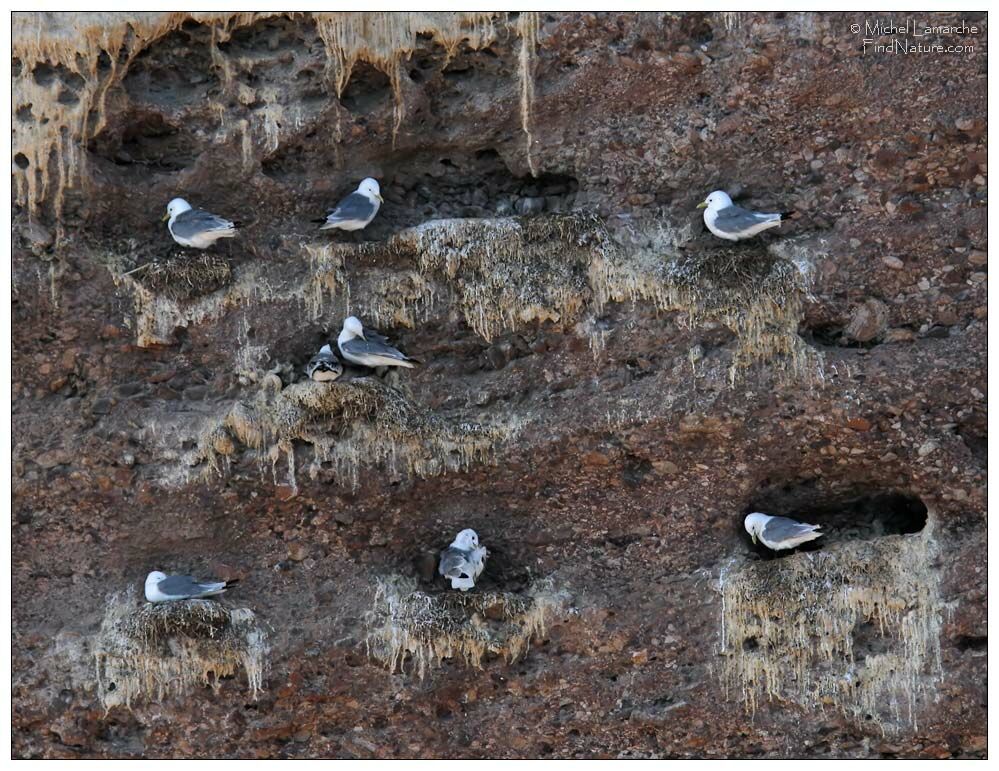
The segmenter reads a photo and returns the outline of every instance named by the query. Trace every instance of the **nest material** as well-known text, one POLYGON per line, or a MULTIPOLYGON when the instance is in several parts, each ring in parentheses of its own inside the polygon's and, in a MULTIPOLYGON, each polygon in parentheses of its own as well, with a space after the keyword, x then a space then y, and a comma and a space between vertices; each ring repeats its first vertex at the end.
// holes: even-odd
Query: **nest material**
POLYGON ((151 292, 178 301, 184 301, 213 292, 229 284, 233 278, 229 262, 221 256, 206 253, 194 256, 183 255, 154 260, 134 274, 135 281, 151 292))
POLYGON ((464 592, 449 591, 430 593, 419 590, 414 580, 393 576, 379 581, 372 609, 367 615, 368 633, 366 639, 367 653, 393 671, 403 668, 407 654, 411 657, 417 676, 422 680, 431 666, 439 665, 443 659, 458 658, 466 665, 480 668, 486 653, 501 656, 510 663, 525 655, 532 639, 544 635, 548 619, 562 608, 564 597, 555 591, 553 583, 548 581, 537 584, 524 594, 504 592, 464 592))
POLYGON ((212 600, 191 600, 134 607, 134 598, 129 594, 110 597, 103 622, 94 648, 98 696, 105 709, 121 704, 130 706, 137 697, 158 701, 169 695, 182 695, 200 683, 218 689, 220 678, 233 676, 241 668, 245 670, 251 697, 256 699, 262 688, 267 652, 266 634, 249 609, 229 609, 212 600))
POLYGON ((747 709, 754 712, 758 698, 789 699, 811 710, 831 706, 859 720, 868 715, 885 729, 905 722, 916 728, 919 702, 931 693, 941 674, 940 649, 941 602, 937 572, 931 567, 933 545, 928 531, 918 534, 836 544, 820 551, 800 553, 774 560, 751 563, 722 573, 720 586, 723 598, 722 647, 726 688, 740 691, 747 709), (874 635, 879 645, 870 647, 863 641, 863 635, 874 635))
POLYGON ((720 246, 664 258, 661 251, 670 244, 654 243, 652 248, 626 254, 621 250, 612 250, 590 266, 590 283, 594 287, 598 308, 609 302, 649 300, 662 310, 686 312, 691 327, 704 320, 718 321, 733 331, 738 340, 730 371, 730 379, 734 382, 741 371, 758 362, 770 362, 779 374, 789 379, 821 377, 821 359, 797 334, 803 300, 807 293, 807 276, 795 263, 772 254, 761 245, 720 246))
MULTIPOLYGON (((338 244, 324 258, 331 284, 343 287, 343 264, 385 265, 401 259, 411 261, 413 270, 367 271, 374 279, 366 289, 361 313, 375 322, 412 326, 429 314, 439 299, 460 309, 467 324, 486 340, 536 321, 577 323, 587 309, 600 314, 607 302, 652 301, 660 310, 686 312, 691 326, 703 321, 717 321, 731 329, 738 339, 730 373, 733 382, 741 371, 762 360, 772 362, 780 374, 792 378, 821 376, 821 358, 796 334, 809 278, 797 263, 771 253, 763 244, 715 245, 690 244, 687 253, 678 248, 678 235, 661 223, 642 224, 631 246, 615 242, 600 219, 591 214, 579 212, 528 217, 431 221, 397 234, 384 243, 338 244)), ((598 331, 593 347, 598 353, 604 341, 598 331)))
POLYGON ((450 422, 414 404, 404 393, 373 377, 327 383, 302 381, 277 392, 275 383, 265 384, 251 404, 238 404, 202 435, 194 462, 206 461, 209 468, 220 472, 229 457, 235 453, 238 443, 263 453, 275 469, 282 452, 288 457, 290 484, 295 487, 294 441, 302 441, 314 447, 312 472, 317 473, 323 463, 331 463, 337 476, 357 487, 360 468, 366 465, 380 466, 392 472, 426 476, 467 468, 475 460, 488 460, 496 444, 509 433, 506 429, 469 422, 450 422))
POLYGON ((576 213, 531 217, 437 220, 400 232, 386 242, 338 246, 340 258, 377 263, 403 258, 414 262, 417 270, 386 276, 370 293, 374 300, 364 313, 377 323, 403 323, 412 326, 418 315, 431 307, 437 295, 427 282, 436 282, 461 311, 467 324, 487 341, 532 321, 572 321, 592 296, 587 281, 587 265, 607 243, 607 233, 601 221, 591 214, 576 213))

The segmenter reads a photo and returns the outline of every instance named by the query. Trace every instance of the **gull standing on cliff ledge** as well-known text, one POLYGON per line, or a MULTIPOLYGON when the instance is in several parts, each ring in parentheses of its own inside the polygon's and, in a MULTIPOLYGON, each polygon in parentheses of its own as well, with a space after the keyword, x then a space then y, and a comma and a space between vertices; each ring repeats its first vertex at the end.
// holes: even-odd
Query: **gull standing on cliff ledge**
POLYGON ((183 246, 204 249, 209 247, 220 238, 228 238, 236 235, 236 224, 232 222, 202 209, 195 209, 183 198, 174 198, 167 204, 167 212, 163 219, 168 222, 168 229, 175 242, 183 246))
POLYGON ((793 548, 801 544, 821 537, 823 533, 817 532, 821 526, 804 523, 785 517, 771 516, 761 513, 752 513, 746 516, 744 524, 746 530, 751 536, 754 543, 758 540, 772 550, 784 550, 793 548))
POLYGON ((737 241, 749 238, 771 227, 779 227, 782 217, 781 213, 761 213, 748 210, 733 204, 728 194, 722 191, 714 191, 696 207, 705 209, 703 216, 705 224, 714 235, 727 240, 737 241))
POLYGON ((338 337, 338 347, 343 357, 349 362, 371 368, 400 366, 413 369, 418 362, 390 345, 387 338, 369 329, 364 328, 358 317, 350 316, 344 320, 342 331, 338 337))
POLYGON ((350 194, 329 211, 320 230, 339 229, 346 231, 360 230, 366 227, 376 215, 383 200, 380 191, 379 183, 374 178, 366 178, 361 182, 356 191, 350 194))

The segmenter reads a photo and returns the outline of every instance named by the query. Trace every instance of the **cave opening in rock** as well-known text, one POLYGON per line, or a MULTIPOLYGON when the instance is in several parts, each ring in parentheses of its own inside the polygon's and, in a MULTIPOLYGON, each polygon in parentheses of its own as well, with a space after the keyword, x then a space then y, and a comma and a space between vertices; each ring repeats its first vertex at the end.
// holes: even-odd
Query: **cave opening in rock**
MULTIPOLYGON (((807 551, 819 549, 831 543, 857 540, 871 540, 894 535, 910 535, 924 530, 928 520, 928 508, 916 494, 898 490, 876 491, 855 489, 844 494, 829 495, 818 489, 813 481, 766 488, 754 498, 743 513, 761 512, 776 516, 784 516, 812 524, 820 525, 824 536, 798 548, 807 551)), ((742 520, 740 516, 739 525, 743 535, 742 520)))

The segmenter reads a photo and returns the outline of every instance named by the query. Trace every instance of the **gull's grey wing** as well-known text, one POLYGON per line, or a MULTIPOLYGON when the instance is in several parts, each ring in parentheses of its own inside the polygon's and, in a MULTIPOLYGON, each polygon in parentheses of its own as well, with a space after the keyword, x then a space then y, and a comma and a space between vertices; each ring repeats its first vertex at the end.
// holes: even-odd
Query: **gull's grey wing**
POLYGON ((465 577, 472 577, 472 567, 469 562, 469 552, 450 546, 441 552, 439 572, 443 576, 456 578, 465 577))
POLYGON ((395 359, 402 361, 409 361, 410 359, 405 354, 393 347, 382 342, 378 342, 374 340, 366 340, 359 338, 353 338, 340 344, 341 349, 344 354, 348 354, 360 357, 369 356, 378 356, 395 359))
POLYGON ((718 211, 714 223, 715 227, 728 233, 741 233, 761 223, 771 221, 779 218, 779 214, 770 214, 755 212, 734 205, 718 211))
POLYGON ((189 239, 201 233, 229 230, 235 227, 234 223, 211 213, 200 209, 191 209, 177 216, 172 225, 172 234, 185 239, 189 239))
POLYGON ((169 576, 158 584, 157 588, 165 595, 178 597, 183 596, 196 596, 202 593, 216 591, 225 588, 225 582, 213 582, 200 583, 191 576, 169 576))
POLYGON ((379 343, 387 345, 390 345, 389 340, 387 337, 374 330, 364 327, 364 335, 366 339, 379 343))
POLYGON ((328 212, 326 222, 332 223, 355 220, 364 221, 372 217, 376 206, 363 194, 354 192, 341 201, 337 206, 328 212))
POLYGON ((767 523, 763 531, 763 536, 769 541, 775 543, 780 543, 799 536, 813 532, 816 528, 811 525, 802 523, 792 519, 784 517, 773 517, 767 523))

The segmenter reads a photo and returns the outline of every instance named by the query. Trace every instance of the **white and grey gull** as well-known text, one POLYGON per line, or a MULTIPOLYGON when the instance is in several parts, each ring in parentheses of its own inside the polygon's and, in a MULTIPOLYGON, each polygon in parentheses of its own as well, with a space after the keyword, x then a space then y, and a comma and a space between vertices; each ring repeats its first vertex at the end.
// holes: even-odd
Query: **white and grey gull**
POLYGON ((145 597, 148 602, 155 603, 177 601, 188 599, 207 598, 222 594, 229 587, 237 583, 238 579, 226 581, 200 581, 190 576, 173 575, 169 576, 159 570, 148 573, 145 583, 145 597))
POLYGON ((484 546, 480 546, 477 533, 472 529, 465 529, 458 533, 452 544, 442 551, 440 555, 439 573, 451 582, 452 589, 457 589, 464 592, 474 587, 476 581, 483 571, 488 553, 484 546))
POLYGON ((801 544, 821 537, 824 533, 818 532, 821 526, 803 523, 787 517, 771 516, 763 513, 755 512, 746 516, 744 524, 746 530, 750 535, 754 543, 758 540, 773 551, 791 549, 801 544))
POLYGON ((320 230, 337 229, 348 231, 354 231, 363 229, 373 220, 378 211, 383 199, 380 193, 379 183, 374 178, 365 178, 359 185, 356 191, 350 194, 329 211, 320 230))
POLYGON ((386 367, 398 367, 413 368, 418 362, 389 344, 387 338, 372 330, 364 327, 358 317, 350 316, 345 319, 337 341, 341 355, 348 362, 371 368, 386 367))
POLYGON ((215 243, 219 238, 229 238, 236 235, 236 223, 204 210, 194 208, 183 198, 174 198, 167 204, 167 212, 163 219, 168 222, 168 230, 175 241, 182 246, 200 249, 206 249, 215 243))
POLYGON ((734 241, 747 239, 767 229, 780 226, 783 214, 755 212, 735 205, 727 193, 720 191, 714 191, 696 207, 705 209, 703 216, 705 224, 713 234, 723 239, 734 241))

